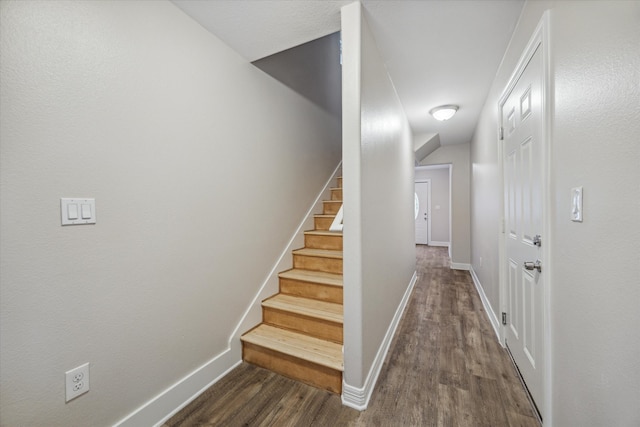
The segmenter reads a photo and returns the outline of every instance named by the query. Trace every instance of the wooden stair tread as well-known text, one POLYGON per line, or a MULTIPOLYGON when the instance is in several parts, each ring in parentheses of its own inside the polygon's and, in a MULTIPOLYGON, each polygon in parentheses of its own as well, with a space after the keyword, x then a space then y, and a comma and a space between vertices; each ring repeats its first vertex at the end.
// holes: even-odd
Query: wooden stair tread
POLYGON ((342 236, 342 231, 338 231, 320 230, 310 230, 303 233, 306 235, 329 236, 342 236))
POLYGON ((343 252, 338 250, 319 249, 309 248, 303 248, 293 251, 293 255, 299 255, 321 257, 328 258, 343 259, 343 252))
POLYGON ((282 353, 286 354, 339 371, 343 372, 343 366, 342 345, 333 342, 320 339, 265 324, 261 324, 241 337, 242 341, 267 348, 282 353))
POLYGON ((300 280, 300 281, 317 283, 327 285, 343 287, 343 276, 340 274, 331 273, 298 269, 292 269, 280 273, 279 276, 281 278, 295 280, 300 280))
POLYGON ((306 298, 279 293, 274 296, 267 299, 262 302, 262 306, 265 307, 297 314, 336 323, 343 324, 343 306, 340 304, 306 298))

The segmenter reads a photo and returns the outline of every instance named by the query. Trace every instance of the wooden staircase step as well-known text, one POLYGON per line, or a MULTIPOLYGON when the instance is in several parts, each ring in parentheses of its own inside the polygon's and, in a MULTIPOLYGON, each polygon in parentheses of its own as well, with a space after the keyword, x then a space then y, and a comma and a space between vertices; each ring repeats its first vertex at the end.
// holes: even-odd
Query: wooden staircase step
POLYGON ((305 247, 310 248, 317 249, 342 250, 342 232, 333 232, 325 230, 304 231, 305 247))
POLYGON ((331 188, 331 200, 336 201, 342 201, 342 188, 331 188))
POLYGON ((323 203, 323 214, 337 214, 342 204, 342 200, 324 200, 323 203))
POLYGON ((271 370, 280 374, 335 393, 341 393, 343 364, 342 345, 264 324, 262 324, 240 337, 243 343, 243 360, 271 370))
POLYGON ((343 284, 343 276, 339 274, 334 274, 296 269, 292 269, 280 273, 279 276, 282 279, 287 279, 328 285, 342 288, 343 284))
POLYGON ((293 251, 293 268, 315 271, 320 271, 339 274, 342 274, 343 270, 343 262, 342 251, 321 249, 305 248, 293 251))
POLYGON ((272 297, 262 301, 263 313, 263 322, 275 326, 310 335, 319 338, 339 343, 343 342, 343 308, 341 304, 334 303, 279 293, 272 297))
POLYGON ((323 272, 295 269, 279 273, 280 289, 281 293, 332 302, 341 304, 343 301, 343 279, 342 275, 323 272))
POLYGON ((326 258, 339 259, 343 259, 343 252, 336 250, 330 250, 307 248, 302 248, 293 251, 292 253, 295 255, 300 255, 322 257, 326 258))
POLYGON ((314 215, 314 226, 315 230, 329 230, 330 227, 334 220, 336 215, 334 214, 326 215, 323 214, 319 215, 314 215))
POLYGON ((333 303, 305 298, 280 293, 263 301, 262 306, 284 311, 286 311, 335 323, 342 324, 343 320, 343 308, 342 304, 333 303))
POLYGON ((338 177, 337 178, 337 182, 338 188, 342 188, 343 186, 342 180, 342 176, 338 177))

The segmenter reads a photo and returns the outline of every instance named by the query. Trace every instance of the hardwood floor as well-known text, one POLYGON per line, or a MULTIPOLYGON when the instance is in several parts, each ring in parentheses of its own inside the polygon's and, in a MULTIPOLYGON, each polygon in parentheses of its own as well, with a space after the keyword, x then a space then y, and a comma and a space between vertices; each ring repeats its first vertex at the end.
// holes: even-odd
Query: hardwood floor
POLYGON ((340 396, 299 383, 258 367, 243 363, 165 423, 163 427, 189 426, 475 426, 539 426, 510 359, 496 338, 468 272, 449 269, 446 248, 416 246, 418 279, 380 375, 367 410, 360 412, 341 405, 340 396))

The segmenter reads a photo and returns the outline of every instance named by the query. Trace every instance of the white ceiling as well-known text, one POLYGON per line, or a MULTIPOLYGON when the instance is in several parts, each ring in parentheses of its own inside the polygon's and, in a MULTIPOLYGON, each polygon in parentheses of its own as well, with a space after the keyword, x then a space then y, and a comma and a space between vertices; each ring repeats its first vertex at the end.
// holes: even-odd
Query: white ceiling
MULTIPOLYGON (((464 143, 470 140, 486 96, 521 12, 525 0, 361 0, 365 10, 365 15, 405 110, 414 133, 418 139, 427 139, 437 132, 442 145, 464 143), (429 109, 442 104, 455 104, 461 107, 453 119, 439 123, 428 114, 429 109)), ((340 30, 340 8, 353 1, 308 0, 171 0, 181 9, 247 59, 253 61, 340 30)))

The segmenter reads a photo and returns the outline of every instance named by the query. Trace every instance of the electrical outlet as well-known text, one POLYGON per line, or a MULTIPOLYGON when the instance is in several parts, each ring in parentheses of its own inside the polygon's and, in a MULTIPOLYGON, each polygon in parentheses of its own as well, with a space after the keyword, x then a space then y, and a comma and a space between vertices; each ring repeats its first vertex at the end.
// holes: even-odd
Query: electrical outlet
POLYGON ((80 366, 66 372, 65 374, 66 402, 67 402, 89 391, 89 363, 80 366))

